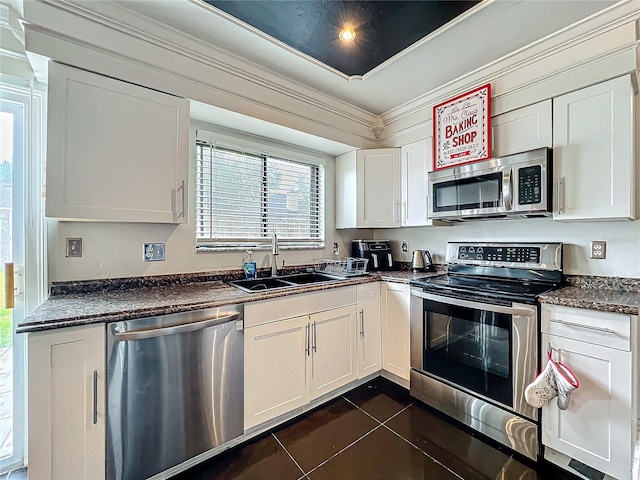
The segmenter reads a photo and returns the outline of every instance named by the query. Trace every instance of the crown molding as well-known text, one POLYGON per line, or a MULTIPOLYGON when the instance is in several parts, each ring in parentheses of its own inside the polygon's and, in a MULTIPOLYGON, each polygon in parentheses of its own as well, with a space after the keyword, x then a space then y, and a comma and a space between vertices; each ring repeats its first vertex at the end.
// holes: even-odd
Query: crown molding
MULTIPOLYGON (((529 67, 540 65, 558 55, 589 42, 593 44, 593 40, 601 39, 608 33, 618 31, 626 27, 626 43, 622 45, 614 44, 614 48, 633 49, 638 45, 638 20, 640 16, 640 5, 634 0, 629 0, 610 7, 584 20, 518 50, 476 70, 470 72, 414 99, 384 113, 380 116, 386 128, 406 117, 431 109, 435 105, 480 84, 492 82, 529 67), (635 30, 635 34, 630 36, 631 30, 635 30)), ((552 72, 529 81, 523 81, 509 91, 492 89, 492 101, 519 89, 528 88, 532 83, 545 81, 547 77, 575 69, 579 63, 564 60, 564 64, 555 65, 552 72)), ((588 59, 587 63, 595 63, 611 55, 612 51, 606 43, 600 47, 607 49, 602 53, 597 52, 588 59)), ((383 137, 383 141, 390 137, 383 137)))
POLYGON ((127 10, 116 2, 85 2, 73 3, 69 1, 34 0, 25 3, 25 31, 27 35, 27 50, 68 64, 207 103, 208 98, 194 98, 185 83, 190 83, 228 97, 226 104, 217 106, 234 109, 232 99, 240 100, 245 108, 237 113, 254 114, 259 118, 278 123, 281 118, 290 117, 285 126, 302 130, 310 126, 310 133, 362 148, 367 148, 377 144, 371 128, 378 117, 364 110, 257 66, 214 46, 208 45, 185 33, 127 10), (65 44, 100 53, 105 57, 149 70, 149 79, 159 73, 173 77, 172 82, 146 83, 133 75, 121 69, 117 74, 109 69, 109 61, 100 65, 87 54, 81 56, 64 47, 65 44), (173 82, 174 88, 166 87, 173 82), (182 88, 175 88, 180 83, 182 88))

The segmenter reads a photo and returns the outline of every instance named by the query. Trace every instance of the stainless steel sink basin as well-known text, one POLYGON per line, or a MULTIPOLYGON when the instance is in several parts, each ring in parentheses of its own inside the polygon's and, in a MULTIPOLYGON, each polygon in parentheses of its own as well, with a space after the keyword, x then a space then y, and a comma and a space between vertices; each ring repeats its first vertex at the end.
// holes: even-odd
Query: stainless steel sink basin
POLYGON ((292 284, 278 278, 270 277, 265 278, 249 279, 230 281, 229 284, 248 292, 256 292, 281 288, 292 287, 292 284))
POLYGON ((249 293, 256 293, 261 291, 285 288, 292 288, 310 284, 341 280, 342 278, 314 272, 303 273, 287 275, 279 277, 271 277, 252 279, 237 280, 228 282, 229 284, 249 293))
POLYGON ((294 274, 278 277, 288 282, 294 283, 298 285, 303 284, 317 283, 331 281, 342 280, 342 278, 329 275, 321 273, 314 272, 304 273, 294 274))

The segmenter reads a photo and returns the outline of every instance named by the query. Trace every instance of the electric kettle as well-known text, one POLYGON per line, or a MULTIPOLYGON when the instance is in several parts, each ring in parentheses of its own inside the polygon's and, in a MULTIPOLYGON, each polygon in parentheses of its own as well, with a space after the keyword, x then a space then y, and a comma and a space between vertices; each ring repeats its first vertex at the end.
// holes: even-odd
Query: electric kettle
POLYGON ((435 271, 435 266, 434 266, 430 252, 426 250, 414 250, 412 260, 412 269, 414 272, 423 271, 435 271))

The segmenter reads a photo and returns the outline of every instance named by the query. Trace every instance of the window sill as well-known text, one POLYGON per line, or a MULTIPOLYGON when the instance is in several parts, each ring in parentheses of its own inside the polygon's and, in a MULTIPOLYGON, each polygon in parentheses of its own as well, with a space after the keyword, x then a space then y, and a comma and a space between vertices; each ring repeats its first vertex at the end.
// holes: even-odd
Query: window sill
MULTIPOLYGON (((247 250, 251 250, 255 252, 262 251, 271 251, 272 247, 271 245, 232 245, 210 246, 196 246, 196 253, 199 254, 227 252, 244 252, 247 250)), ((287 245, 280 242, 278 246, 280 250, 325 250, 325 244, 315 245, 287 245)))

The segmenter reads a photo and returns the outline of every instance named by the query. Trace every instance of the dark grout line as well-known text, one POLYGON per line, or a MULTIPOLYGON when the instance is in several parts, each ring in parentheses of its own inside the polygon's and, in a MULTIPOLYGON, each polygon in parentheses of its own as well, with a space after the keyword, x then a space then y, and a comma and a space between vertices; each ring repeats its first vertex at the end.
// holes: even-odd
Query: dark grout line
POLYGON ((422 453, 433 461, 438 464, 451 473, 460 479, 465 480, 462 476, 452 470, 441 462, 425 452, 416 445, 399 434, 386 425, 384 423, 382 426, 401 439, 422 453))
POLYGON ((276 441, 283 449, 292 460, 298 468, 299 468, 303 475, 303 477, 305 476, 305 472, 295 459, 291 454, 279 440, 276 436, 275 433, 271 432, 271 434, 276 441))
POLYGON ((322 462, 318 465, 306 473, 307 475, 313 472, 349 448, 358 442, 378 429, 382 426, 382 423, 373 429, 351 443, 333 455, 328 459, 322 462))

